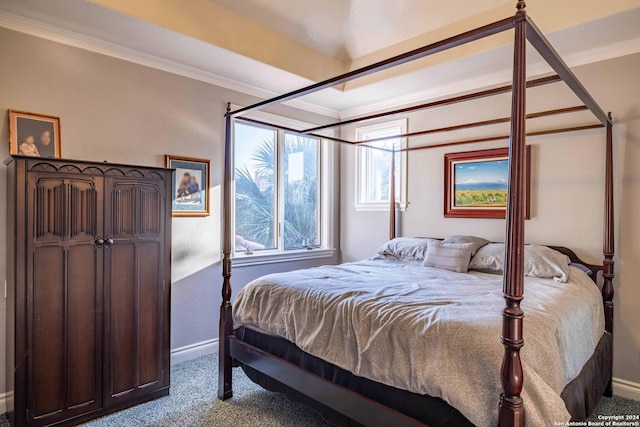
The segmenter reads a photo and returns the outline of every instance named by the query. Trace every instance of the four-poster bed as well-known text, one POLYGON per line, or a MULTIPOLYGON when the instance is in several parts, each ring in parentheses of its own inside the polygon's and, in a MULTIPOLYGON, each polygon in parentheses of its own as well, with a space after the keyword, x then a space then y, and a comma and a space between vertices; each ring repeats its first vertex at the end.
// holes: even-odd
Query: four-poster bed
MULTIPOLYGON (((235 332, 231 301, 232 233, 231 208, 233 204, 232 120, 272 126, 293 133, 315 136, 341 144, 358 145, 368 141, 355 141, 315 134, 317 131, 402 113, 428 109, 510 92, 512 96, 511 117, 507 117, 409 133, 393 137, 409 137, 510 122, 510 134, 389 150, 366 145, 360 146, 391 152, 390 215, 389 224, 390 238, 395 237, 394 161, 396 153, 498 140, 509 139, 509 178, 504 259, 502 328, 501 339, 504 349, 500 378, 502 390, 499 400, 498 420, 500 426, 525 426, 525 416, 522 395, 524 379, 520 351, 524 344, 522 302, 525 282, 524 233, 525 138, 534 136, 606 127, 604 257, 603 265, 590 265, 580 260, 573 251, 562 247, 552 247, 590 270, 593 281, 602 270, 603 282, 601 294, 604 307, 605 332, 596 349, 578 377, 566 386, 562 396, 573 417, 583 417, 593 408, 602 392, 611 396, 611 367, 612 359, 614 251, 612 118, 600 108, 524 11, 525 1, 519 1, 513 16, 295 91, 226 114, 225 164, 223 198, 223 279, 220 319, 219 375, 218 396, 222 400, 232 397, 231 369, 240 364, 253 379, 268 388, 285 392, 289 397, 316 407, 328 408, 334 414, 341 413, 347 417, 335 422, 386 425, 424 425, 407 411, 390 408, 386 401, 366 396, 356 390, 376 386, 365 382, 351 388, 337 378, 350 375, 338 369, 324 377, 305 368, 313 357, 303 352, 298 364, 282 355, 292 349, 257 345, 261 337, 246 341, 244 336, 254 334, 241 327, 235 332), (296 98, 510 29, 514 29, 513 84, 442 100, 305 129, 292 129, 242 116, 251 111, 296 98), (580 98, 581 105, 526 114, 526 89, 562 81, 580 98), (558 128, 526 133, 525 121, 529 119, 576 112, 590 110, 599 122, 582 126, 558 128), (531 44, 553 69, 557 75, 526 81, 526 41, 531 44)), ((443 424, 458 425, 467 421, 445 403, 430 400, 429 407, 443 424)), ((400 400, 409 398, 400 394, 400 400)))

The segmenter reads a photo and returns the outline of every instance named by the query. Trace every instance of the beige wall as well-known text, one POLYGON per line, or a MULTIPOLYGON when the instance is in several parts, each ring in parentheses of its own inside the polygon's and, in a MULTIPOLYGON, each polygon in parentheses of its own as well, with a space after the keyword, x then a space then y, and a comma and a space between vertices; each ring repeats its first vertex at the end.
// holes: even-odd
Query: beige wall
MULTIPOLYGON (((640 383, 640 287, 637 279, 640 275, 640 82, 637 72, 640 67, 640 54, 576 68, 575 72, 602 106, 613 113, 616 126, 614 135, 615 151, 616 256, 615 337, 614 376, 640 383)), ((532 219, 526 223, 527 242, 563 245, 574 249, 587 261, 599 263, 602 259, 603 184, 604 170, 604 130, 595 130, 532 138, 527 142, 532 145, 532 219)), ((445 153, 507 146, 507 141, 411 152, 408 165, 408 209, 400 215, 401 235, 443 237, 453 234, 472 234, 504 242, 504 220, 470 219, 444 219, 443 214, 443 157, 445 153)), ((354 148, 347 147, 342 150, 341 249, 344 261, 369 257, 387 238, 388 212, 356 212, 354 206, 354 148)), ((408 115, 409 131, 510 115, 510 94, 420 113, 408 115)), ((528 91, 528 112, 578 104, 576 98, 559 83, 528 91)), ((448 141, 509 132, 506 126, 479 128, 455 135, 443 134, 411 142, 448 141)), ((594 122, 586 112, 575 115, 528 121, 531 130, 576 123, 594 122)), ((354 130, 343 129, 343 137, 354 138, 354 130)))
MULTIPOLYGON (((0 28, 0 118, 0 160, 8 158, 8 127, 7 108, 61 116, 63 156, 67 158, 163 166, 165 153, 211 159, 211 217, 173 218, 172 312, 171 319, 172 349, 217 338, 220 298, 220 186, 222 179, 224 124, 222 117, 228 101, 241 106, 256 101, 252 98, 211 85, 18 33, 0 28)), ((305 262, 237 268, 233 275, 234 294, 252 278, 275 271, 306 267, 335 261, 335 259, 321 259, 305 262)), ((4 164, 0 168, 0 225, 6 222, 5 194, 6 180, 4 164)), ((4 339, 5 328, 0 326, 0 395, 5 387, 4 339)), ((290 117, 313 122, 317 116, 281 107, 277 112, 290 117)), ((3 224, 0 228, 0 259, 6 259, 5 228, 3 224)), ((0 324, 4 325, 5 301, 0 294, 0 324)), ((0 286, 6 277, 5 261, 0 261, 0 286)))

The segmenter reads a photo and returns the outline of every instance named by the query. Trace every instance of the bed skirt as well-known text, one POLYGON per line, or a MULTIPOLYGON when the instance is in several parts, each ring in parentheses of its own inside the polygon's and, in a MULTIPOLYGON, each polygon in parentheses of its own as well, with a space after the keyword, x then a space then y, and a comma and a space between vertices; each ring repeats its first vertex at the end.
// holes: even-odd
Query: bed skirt
POLYGON ((604 392, 611 387, 612 371, 613 340, 611 333, 605 332, 599 342, 593 354, 581 371, 579 375, 566 386, 561 394, 561 397, 565 403, 569 412, 572 416, 572 420, 581 421, 589 417, 597 405, 604 392))
MULTIPOLYGON (((440 398, 418 394, 399 389, 360 377, 303 351, 286 339, 261 333, 249 328, 241 327, 234 332, 237 338, 326 379, 349 389, 363 396, 376 401, 433 427, 448 426, 474 426, 459 411, 440 398)), ((590 415, 609 384, 611 379, 612 339, 611 334, 605 332, 592 356, 577 377, 566 386, 561 395, 573 420, 584 420, 590 415)), ((248 366, 241 365, 247 376, 253 381, 268 390, 282 393, 290 400, 299 402, 317 411, 331 424, 351 427, 360 425, 349 418, 248 366)))

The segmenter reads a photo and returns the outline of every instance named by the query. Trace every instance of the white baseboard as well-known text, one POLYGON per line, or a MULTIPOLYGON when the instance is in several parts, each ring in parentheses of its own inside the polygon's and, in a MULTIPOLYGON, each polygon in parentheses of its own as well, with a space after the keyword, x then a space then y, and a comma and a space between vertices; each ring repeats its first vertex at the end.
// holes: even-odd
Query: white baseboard
POLYGON ((196 358, 205 355, 217 352, 219 340, 216 338, 214 339, 208 340, 185 346, 174 349, 171 350, 171 364, 175 364, 196 358))
POLYGON ((0 393, 0 415, 5 414, 7 411, 7 404, 13 397, 13 393, 11 392, 3 392, 5 393, 0 393))
POLYGON ((633 400, 640 401, 640 383, 637 383, 630 381, 614 377, 612 381, 613 394, 622 397, 633 400))

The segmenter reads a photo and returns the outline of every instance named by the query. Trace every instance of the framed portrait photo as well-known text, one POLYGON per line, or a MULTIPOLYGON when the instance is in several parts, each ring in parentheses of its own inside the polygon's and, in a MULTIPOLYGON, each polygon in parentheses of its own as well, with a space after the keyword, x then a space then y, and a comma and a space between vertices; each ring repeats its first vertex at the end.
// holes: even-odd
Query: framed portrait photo
POLYGON ((58 117, 13 110, 9 110, 9 153, 12 155, 19 155, 50 158, 61 158, 61 141, 60 120, 58 117))
MULTIPOLYGON (((502 219, 506 218, 507 195, 509 176, 509 165, 508 148, 485 150, 445 154, 445 187, 444 216, 448 218, 495 218, 502 219)), ((531 147, 526 145, 525 158, 525 218, 530 219, 530 186, 531 164, 531 147)))
POLYGON ((165 157, 166 166, 175 170, 172 186, 172 216, 209 216, 209 178, 210 160, 167 155, 165 157))

